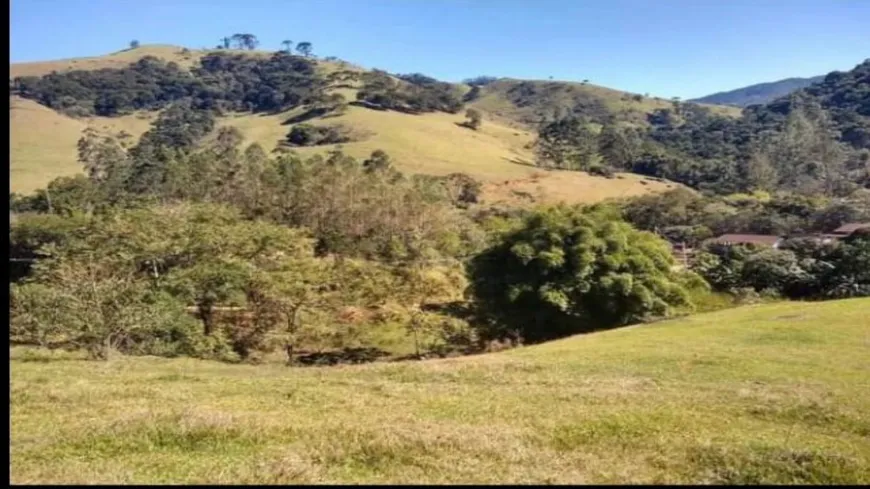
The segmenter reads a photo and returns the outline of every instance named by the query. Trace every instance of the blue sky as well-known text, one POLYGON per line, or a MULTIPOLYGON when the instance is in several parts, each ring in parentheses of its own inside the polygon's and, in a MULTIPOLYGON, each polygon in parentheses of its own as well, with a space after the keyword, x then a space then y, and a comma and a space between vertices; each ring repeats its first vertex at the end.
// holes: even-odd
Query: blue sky
POLYGON ((870 56, 870 0, 312 0, 11 0, 11 61, 20 62, 97 55, 124 49, 132 38, 144 43, 176 44, 192 48, 213 47, 222 36, 244 31, 257 35, 264 49, 279 49, 282 39, 313 42, 315 54, 332 55, 366 66, 402 73, 421 72, 450 82, 481 74, 535 79, 580 80, 638 93, 690 98, 752 84, 796 76, 808 76, 849 69, 870 56))

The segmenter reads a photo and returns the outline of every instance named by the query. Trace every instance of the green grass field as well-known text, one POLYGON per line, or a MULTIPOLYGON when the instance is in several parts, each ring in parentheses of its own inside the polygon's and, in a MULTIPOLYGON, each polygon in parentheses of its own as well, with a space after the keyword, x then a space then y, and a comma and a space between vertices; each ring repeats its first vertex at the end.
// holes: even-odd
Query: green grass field
POLYGON ((122 358, 106 363, 83 361, 73 354, 11 349, 11 479, 13 483, 534 483, 870 483, 870 298, 822 303, 780 303, 745 307, 577 337, 494 354, 423 362, 373 364, 349 367, 291 368, 276 365, 244 366, 186 359, 122 358))

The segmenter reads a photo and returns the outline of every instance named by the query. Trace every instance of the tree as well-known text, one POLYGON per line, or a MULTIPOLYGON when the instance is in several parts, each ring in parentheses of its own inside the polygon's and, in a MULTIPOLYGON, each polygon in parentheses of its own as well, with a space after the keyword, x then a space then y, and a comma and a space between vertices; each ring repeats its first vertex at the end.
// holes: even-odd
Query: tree
POLYGON ((598 136, 598 152, 606 163, 612 168, 621 169, 630 169, 633 161, 636 155, 637 148, 632 145, 626 136, 624 132, 613 125, 606 125, 602 129, 598 136))
POLYGON ((693 274, 684 274, 673 269, 674 262, 668 244, 651 233, 637 231, 608 210, 559 206, 542 210, 529 216, 522 227, 473 259, 470 267, 471 289, 487 326, 486 337, 514 336, 530 341, 539 341, 595 329, 619 326, 653 317, 666 317, 678 308, 690 306, 687 287, 703 286, 703 281, 693 274))
POLYGON ((546 123, 539 129, 538 138, 535 143, 536 154, 538 159, 538 165, 546 167, 553 166, 561 169, 588 170, 596 153, 595 136, 579 118, 569 116, 546 123))
POLYGON ((469 129, 478 130, 481 125, 482 119, 482 114, 477 110, 472 108, 468 108, 465 114, 467 120, 464 123, 465 126, 471 128, 469 129))
POLYGON ((281 43, 284 48, 284 52, 288 53, 286 54, 290 54, 292 53, 293 43, 291 40, 285 40, 281 42, 281 43))
POLYGON ((303 56, 308 57, 311 55, 313 48, 312 43, 308 42, 301 42, 296 45, 297 52, 303 56))
POLYGON ((237 49, 241 49, 254 50, 259 43, 255 35, 248 33, 236 33, 238 34, 233 34, 231 38, 236 44, 237 49))
POLYGON ((137 40, 131 40, 129 44, 130 49, 135 49, 139 47, 140 47, 140 42, 137 40))
POLYGON ((229 49, 234 38, 228 37, 224 36, 226 37, 221 38, 221 42, 220 46, 224 49, 229 49))

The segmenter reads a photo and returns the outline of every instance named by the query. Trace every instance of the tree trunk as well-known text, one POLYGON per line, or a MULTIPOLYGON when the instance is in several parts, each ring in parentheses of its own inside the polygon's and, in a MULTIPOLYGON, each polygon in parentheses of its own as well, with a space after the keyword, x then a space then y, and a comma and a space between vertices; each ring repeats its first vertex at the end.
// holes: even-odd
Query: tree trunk
POLYGON ((212 304, 208 303, 201 303, 199 306, 200 313, 200 317, 203 323, 204 331, 205 336, 211 336, 213 331, 213 325, 214 321, 212 304))

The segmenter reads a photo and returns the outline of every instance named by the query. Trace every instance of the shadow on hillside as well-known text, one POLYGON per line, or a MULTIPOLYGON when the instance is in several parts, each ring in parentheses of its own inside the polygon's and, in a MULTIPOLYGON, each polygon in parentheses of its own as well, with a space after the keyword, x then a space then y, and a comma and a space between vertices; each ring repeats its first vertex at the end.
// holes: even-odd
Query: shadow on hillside
POLYGON ((536 167, 538 166, 533 163, 522 159, 514 157, 510 158, 506 157, 503 157, 503 160, 507 161, 507 162, 515 164, 525 166, 536 167))
POLYGON ((348 102, 350 106, 360 107, 383 112, 390 111, 397 112, 409 115, 421 115, 423 112, 406 107, 398 106, 387 108, 380 105, 360 100, 348 102))
POLYGON ((289 118, 283 121, 280 125, 287 125, 300 123, 308 121, 317 118, 324 117, 330 110, 326 108, 313 108, 315 109, 310 109, 298 115, 289 118))
POLYGON ((455 122, 454 124, 459 127, 460 127, 471 130, 476 131, 468 122, 455 122))

